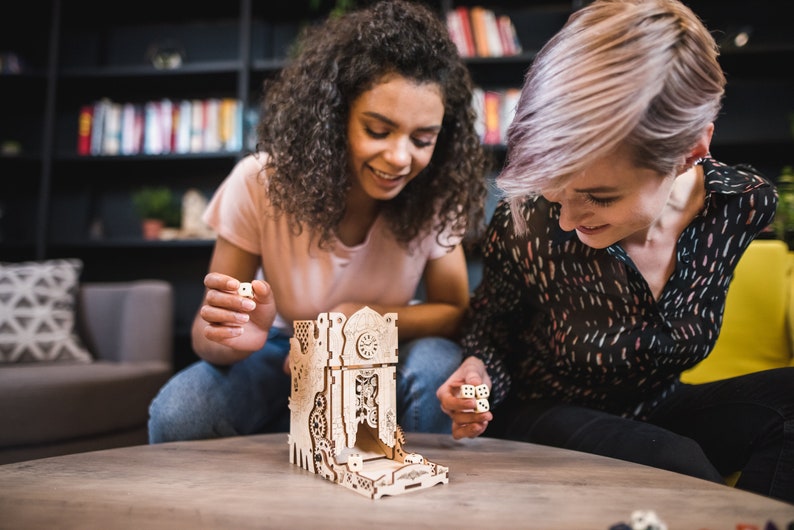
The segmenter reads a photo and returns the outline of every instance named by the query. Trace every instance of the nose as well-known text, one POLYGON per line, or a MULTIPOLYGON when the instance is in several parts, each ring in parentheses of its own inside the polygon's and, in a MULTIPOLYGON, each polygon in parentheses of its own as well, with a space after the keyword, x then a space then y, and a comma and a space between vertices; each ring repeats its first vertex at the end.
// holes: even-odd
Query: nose
POLYGON ((562 190, 545 191, 543 195, 548 201, 560 204, 560 216, 559 220, 560 228, 565 231, 573 231, 580 223, 579 221, 583 214, 580 210, 578 213, 575 205, 572 200, 566 199, 562 190))
POLYGON ((407 138, 395 138, 384 153, 384 159, 391 165, 396 168, 402 168, 410 165, 412 157, 410 146, 410 140, 407 138))
POLYGON ((577 221, 577 217, 574 210, 569 203, 566 204, 560 201, 556 201, 560 203, 560 216, 559 220, 560 228, 565 231, 571 231, 575 230, 579 223, 577 221))

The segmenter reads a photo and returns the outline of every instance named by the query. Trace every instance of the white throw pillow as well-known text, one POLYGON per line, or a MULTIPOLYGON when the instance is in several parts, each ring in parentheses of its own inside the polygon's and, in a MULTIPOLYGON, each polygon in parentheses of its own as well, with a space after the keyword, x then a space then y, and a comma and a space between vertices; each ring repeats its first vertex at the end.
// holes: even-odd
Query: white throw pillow
POLYGON ((89 362, 93 359, 77 335, 75 328, 75 316, 76 296, 83 263, 77 259, 58 259, 54 260, 13 263, 0 263, 0 363, 16 363, 50 361, 66 361, 89 362))

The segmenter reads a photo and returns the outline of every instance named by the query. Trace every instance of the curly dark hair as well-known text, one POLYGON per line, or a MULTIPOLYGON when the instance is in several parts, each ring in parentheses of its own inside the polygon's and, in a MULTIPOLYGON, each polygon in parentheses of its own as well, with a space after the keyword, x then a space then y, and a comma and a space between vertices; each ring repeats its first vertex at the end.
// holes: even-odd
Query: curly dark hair
POLYGON ((382 212, 397 240, 407 246, 418 236, 429 230, 451 229, 456 235, 469 236, 482 230, 487 162, 475 125, 476 115, 472 107, 472 81, 440 17, 423 5, 402 0, 386 0, 339 17, 329 17, 324 23, 306 28, 297 42, 298 54, 280 73, 276 79, 265 82, 257 147, 270 155, 268 187, 269 197, 278 212, 287 213, 296 233, 309 226, 317 234, 321 245, 333 244, 335 229, 345 213, 346 195, 351 186, 348 156, 347 125, 350 106, 357 97, 377 84, 385 75, 394 73, 421 83, 436 83, 441 87, 445 110, 442 126, 430 163, 398 196, 382 204, 382 212))

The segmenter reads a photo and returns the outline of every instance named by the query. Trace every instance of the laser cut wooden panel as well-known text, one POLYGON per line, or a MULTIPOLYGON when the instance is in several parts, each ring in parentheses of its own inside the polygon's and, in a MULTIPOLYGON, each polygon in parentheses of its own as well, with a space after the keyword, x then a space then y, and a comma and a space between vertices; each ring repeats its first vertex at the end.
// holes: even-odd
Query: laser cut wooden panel
POLYGON ((341 313, 321 313, 315 321, 303 320, 294 322, 295 335, 291 338, 290 363, 292 382, 290 400, 291 421, 289 438, 290 462, 373 499, 448 482, 448 468, 429 461, 416 453, 406 453, 403 448, 405 441, 404 434, 396 420, 396 366, 398 358, 397 313, 381 314, 366 306, 347 318, 341 313))

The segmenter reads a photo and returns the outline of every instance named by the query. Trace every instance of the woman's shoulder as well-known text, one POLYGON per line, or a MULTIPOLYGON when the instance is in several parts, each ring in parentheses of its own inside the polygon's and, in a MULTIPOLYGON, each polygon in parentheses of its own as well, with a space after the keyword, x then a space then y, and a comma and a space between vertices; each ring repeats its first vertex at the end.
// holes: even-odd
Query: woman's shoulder
POLYGON ((746 164, 734 165, 725 164, 712 159, 706 159, 703 163, 707 192, 711 198, 710 202, 719 207, 713 209, 712 215, 725 217, 726 222, 734 222, 745 227, 752 225, 760 230, 771 222, 776 208, 777 201, 774 187, 768 179, 752 166, 746 164))
POLYGON ((266 199, 267 192, 266 179, 266 168, 267 156, 263 153, 254 153, 246 156, 237 162, 216 191, 215 198, 227 202, 252 202, 262 205, 266 199))
POLYGON ((230 175, 249 178, 254 177, 263 177, 266 173, 268 159, 268 155, 263 152, 255 152, 247 155, 238 161, 235 165, 230 175))
POLYGON ((749 164, 729 165, 714 159, 708 158, 703 161, 703 166, 707 189, 711 191, 726 194, 740 194, 771 187, 770 181, 759 171, 749 164))
POLYGON ((255 189, 259 189, 265 191, 266 187, 267 171, 267 155, 263 153, 252 153, 239 160, 227 176, 221 188, 247 190, 249 193, 255 189))

